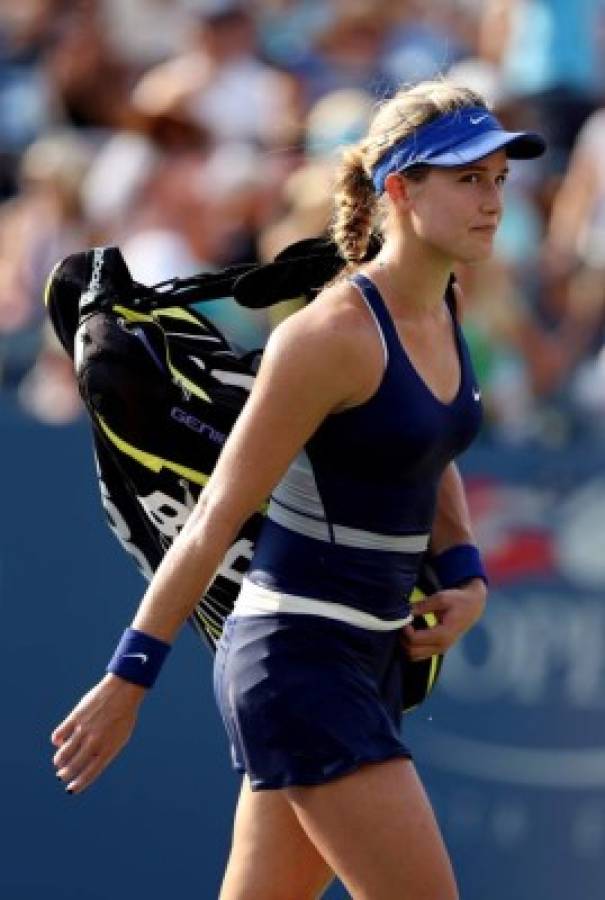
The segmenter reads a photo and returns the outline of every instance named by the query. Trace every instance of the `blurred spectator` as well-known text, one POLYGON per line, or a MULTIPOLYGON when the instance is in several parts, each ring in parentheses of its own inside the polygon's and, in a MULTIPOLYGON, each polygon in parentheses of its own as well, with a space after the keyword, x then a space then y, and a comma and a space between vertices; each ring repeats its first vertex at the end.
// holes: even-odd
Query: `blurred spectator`
POLYGON ((363 0, 352 0, 348 3, 340 2, 333 3, 331 16, 324 26, 316 32, 314 40, 305 56, 290 69, 302 82, 307 104, 311 104, 323 96, 336 90, 355 89, 367 91, 380 100, 393 92, 396 83, 383 66, 383 55, 390 18, 384 4, 363 0))
POLYGON ((104 0, 101 14, 108 41, 122 59, 126 60, 138 71, 160 62, 176 54, 186 41, 188 28, 190 23, 190 12, 184 0, 104 0))
POLYGON ((415 0, 408 0, 403 4, 391 8, 391 26, 384 50, 384 67, 391 80, 396 84, 413 82, 434 77, 446 71, 456 61, 472 54, 474 47, 474 17, 460 0, 442 0, 434 5, 415 0))
POLYGON ((486 431, 506 443, 518 443, 531 439, 558 441, 568 426, 557 418, 557 435, 550 430, 555 419, 552 415, 543 416, 542 412, 558 406, 560 390, 573 364, 573 355, 566 339, 562 318, 548 315, 548 306, 555 313, 557 296, 548 292, 549 284, 536 276, 534 285, 529 285, 520 271, 496 255, 490 262, 479 267, 459 266, 457 272, 465 297, 464 328, 482 389, 486 414, 486 431))
POLYGON ((480 48, 483 56, 501 67, 506 91, 529 102, 540 117, 540 128, 546 134, 550 148, 549 158, 554 171, 559 174, 564 170, 575 136, 586 117, 594 108, 602 91, 605 72, 603 51, 604 45, 605 3, 601 0, 574 0, 573 4, 566 0, 488 0, 483 6, 480 48))
POLYGON ((162 159, 188 154, 197 155, 200 161, 211 151, 214 139, 210 132, 199 125, 183 110, 165 105, 164 98, 148 95, 139 99, 135 94, 132 105, 130 128, 109 133, 101 144, 82 186, 82 199, 87 217, 93 226, 96 242, 111 241, 116 242, 126 232, 138 199, 139 192, 143 190, 152 172, 162 159))
POLYGON ((26 146, 57 120, 58 115, 56 94, 44 73, 43 54, 49 41, 53 14, 59 4, 50 0, 25 0, 17 4, 4 4, 0 11, 0 199, 15 192, 19 155, 26 146))
POLYGON ((281 208, 260 235, 260 252, 264 260, 271 259, 288 244, 300 239, 314 236, 325 232, 329 225, 333 188, 333 175, 339 152, 343 145, 359 140, 366 130, 373 107, 373 99, 369 93, 352 89, 342 89, 325 95, 313 105, 307 116, 305 128, 305 143, 308 161, 293 172, 284 183, 281 200, 281 208))
POLYGON ((254 23, 250 13, 244 6, 230 0, 214 0, 193 16, 190 32, 190 48, 175 58, 149 71, 138 86, 135 96, 138 103, 145 105, 148 97, 161 97, 166 104, 186 110, 196 122, 212 131, 219 140, 249 140, 266 147, 282 143, 287 144, 298 131, 299 109, 296 105, 297 87, 289 77, 263 62, 257 52, 254 23))
POLYGON ((309 111, 306 119, 305 134, 305 146, 308 155, 313 158, 330 158, 334 160, 337 154, 344 145, 360 140, 367 128, 374 104, 370 94, 361 90, 345 89, 332 92, 317 101, 309 111))
POLYGON ((120 239, 125 258, 134 277, 145 284, 151 284, 175 277, 186 277, 204 269, 215 268, 227 258, 231 232, 222 216, 213 222, 214 215, 219 212, 216 205, 204 196, 202 189, 203 162, 197 153, 183 153, 176 156, 162 158, 152 167, 135 200, 131 205, 127 229, 120 239))
POLYGON ((266 196, 271 187, 259 152, 246 144, 222 144, 205 160, 194 152, 185 152, 160 159, 151 171, 130 211, 130 221, 122 239, 123 249, 137 279, 149 284, 176 276, 187 276, 199 271, 254 259, 256 234, 264 223, 266 196))
POLYGON ((129 97, 132 84, 132 74, 127 64, 110 45, 100 14, 100 8, 94 0, 88 0, 74 5, 57 24, 53 41, 46 54, 45 73, 53 85, 62 107, 65 120, 73 126, 101 128, 123 127, 128 124, 130 113, 129 97))
POLYGON ((90 161, 90 147, 82 138, 70 131, 47 134, 31 145, 23 157, 20 174, 21 191, 18 196, 0 206, 0 370, 4 384, 15 386, 32 365, 40 342, 40 332, 44 310, 41 301, 46 278, 58 259, 87 245, 86 225, 83 219, 79 199, 79 187, 90 161))
POLYGON ((314 237, 327 231, 331 210, 331 201, 333 166, 329 160, 320 160, 303 165, 289 176, 283 189, 281 214, 261 233, 259 245, 262 258, 267 262, 289 244, 304 238, 314 237))
POLYGON ((74 375, 73 364, 71 360, 66 354, 48 323, 46 323, 41 334, 41 348, 34 365, 20 383, 17 394, 21 407, 39 421, 52 425, 63 425, 75 420, 81 413, 83 409, 74 375))
POLYGON ((568 265, 577 259, 589 268, 599 271, 605 271, 605 106, 592 114, 579 133, 569 166, 553 204, 549 238, 549 244, 555 254, 568 265))
POLYGON ((331 4, 322 0, 257 0, 259 39, 261 48, 266 57, 274 63, 285 68, 296 67, 307 56, 317 34, 330 22, 332 15, 331 4))
POLYGON ((601 108, 589 117, 578 136, 568 169, 554 200, 548 238, 544 250, 545 263, 559 280, 566 279, 568 284, 567 298, 568 340, 574 348, 578 371, 572 387, 575 399, 590 415, 596 408, 600 412, 605 411, 604 348, 605 342, 605 108, 601 108))
MULTIPOLYGON (((258 151, 248 144, 221 144, 205 161, 194 153, 184 153, 162 159, 152 171, 138 198, 138 202, 131 210, 131 224, 121 242, 124 256, 134 277, 145 284, 154 284, 177 276, 184 277, 203 271, 212 271, 226 265, 255 259, 257 234, 267 218, 267 200, 271 195, 271 171, 265 167, 258 151)), ((267 318, 264 311, 248 312, 229 299, 204 304, 203 312, 213 319, 238 346, 252 349, 262 345, 267 337, 267 318)))

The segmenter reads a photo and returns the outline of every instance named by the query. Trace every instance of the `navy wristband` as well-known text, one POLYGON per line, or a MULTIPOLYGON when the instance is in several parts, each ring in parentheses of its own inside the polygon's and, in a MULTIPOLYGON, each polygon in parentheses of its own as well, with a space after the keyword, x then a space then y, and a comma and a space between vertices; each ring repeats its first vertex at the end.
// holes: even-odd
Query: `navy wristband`
POLYGON ((106 671, 115 674, 128 681, 146 688, 152 687, 159 673, 166 656, 171 648, 170 644, 129 627, 123 634, 107 667, 106 671))
POLYGON ((430 559, 430 564, 434 571, 442 588, 452 588, 474 578, 480 578, 488 585, 488 580, 478 548, 469 544, 462 544, 451 547, 430 559))

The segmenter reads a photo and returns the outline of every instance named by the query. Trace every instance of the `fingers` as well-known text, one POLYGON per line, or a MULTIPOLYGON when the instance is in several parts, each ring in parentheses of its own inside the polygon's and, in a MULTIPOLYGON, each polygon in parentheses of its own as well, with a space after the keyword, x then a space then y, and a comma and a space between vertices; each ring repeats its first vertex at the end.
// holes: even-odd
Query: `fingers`
POLYGON ((450 609, 452 605, 453 600, 451 591, 442 591, 431 595, 421 600, 415 602, 412 606, 412 615, 419 616, 428 613, 441 613, 450 609))
POLYGON ((406 645, 420 648, 424 647, 439 646, 441 641, 446 635, 449 630, 444 627, 438 625, 432 628, 424 630, 417 630, 410 626, 406 626, 403 631, 405 641, 406 645))
POLYGON ((485 585, 482 580, 477 579, 463 587, 440 591, 413 604, 412 613, 416 616, 425 615, 429 616, 428 625, 432 624, 429 614, 434 614, 439 624, 447 623, 457 635, 462 634, 475 624, 484 612, 487 594, 485 585))
POLYGON ((434 655, 443 654, 451 642, 451 637, 447 628, 439 626, 419 632, 411 626, 406 626, 402 631, 402 641, 406 654, 411 661, 418 661, 429 658, 434 655))
POLYGON ((56 775, 65 785, 67 792, 71 794, 80 792, 87 788, 103 771, 120 750, 120 746, 112 747, 103 747, 98 738, 88 736, 80 739, 75 748, 63 757, 56 753, 54 761, 57 768, 56 775))
POLYGON ((100 755, 95 755, 89 759, 84 767, 67 782, 66 789, 69 794, 76 794, 83 791, 92 784, 105 768, 110 760, 105 759, 100 755))
POLYGON ((79 726, 75 726, 74 730, 68 738, 60 745, 60 749, 55 754, 53 758, 53 763, 58 769, 67 765, 80 750, 83 740, 83 735, 79 726))
POLYGON ((71 737, 54 756, 53 761, 56 768, 57 778, 61 780, 70 794, 81 792, 95 780, 117 754, 121 748, 121 743, 116 745, 104 745, 98 736, 91 734, 85 734, 78 725, 71 737))
MULTIPOLYGON (((66 758, 55 762, 57 769, 57 777, 65 783, 68 789, 70 789, 73 781, 85 771, 87 770, 91 763, 98 759, 99 755, 98 751, 91 741, 81 741, 75 752, 66 758)), ((58 753, 55 758, 57 761, 58 753)))
POLYGON ((418 629, 411 625, 405 626, 402 630, 402 642, 409 660, 418 661, 429 658, 434 655, 443 654, 456 639, 457 633, 448 619, 448 614, 451 614, 453 599, 451 590, 436 593, 420 601, 414 603, 412 611, 415 617, 426 616, 429 622, 430 628, 418 629))
POLYGON ((431 651, 427 650, 419 650, 411 648, 406 648, 406 655, 412 663, 420 662, 431 659, 433 657, 443 655, 443 651, 441 650, 435 649, 431 651))
POLYGON ((70 738, 77 724, 77 720, 73 711, 68 717, 66 717, 60 725, 55 728, 51 735, 51 742, 54 746, 59 747, 70 738))
POLYGON ((414 661, 445 653, 476 621, 484 607, 484 599, 478 600, 473 589, 456 589, 440 591, 413 604, 412 611, 415 617, 425 616, 430 628, 418 629, 407 625, 402 632, 402 642, 409 658, 414 661))

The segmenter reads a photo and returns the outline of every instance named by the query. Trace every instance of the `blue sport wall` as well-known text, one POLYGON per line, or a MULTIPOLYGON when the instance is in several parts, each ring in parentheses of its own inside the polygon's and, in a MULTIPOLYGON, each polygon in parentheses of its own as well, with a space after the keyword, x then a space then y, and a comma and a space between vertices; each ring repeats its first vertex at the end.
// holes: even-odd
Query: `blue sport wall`
MULTIPOLYGON (((84 422, 62 429, 46 428, 1 408, 1 482, 0 597, 3 627, 2 807, 0 897, 15 900, 117 900, 134 897, 194 896, 202 900, 216 898, 227 851, 238 782, 229 766, 225 739, 211 693, 210 658, 193 634, 185 629, 143 711, 133 741, 87 794, 70 798, 53 775, 49 733, 82 693, 100 677, 109 654, 140 596, 143 582, 106 527, 97 494, 89 436, 84 422)), ((405 732, 438 813, 457 871, 464 900, 600 899, 605 840, 605 528, 605 480, 601 448, 586 445, 557 451, 480 448, 463 461, 478 534, 494 578, 488 615, 449 656, 436 694, 405 721, 405 732)), ((345 896, 335 887, 329 897, 345 896)))

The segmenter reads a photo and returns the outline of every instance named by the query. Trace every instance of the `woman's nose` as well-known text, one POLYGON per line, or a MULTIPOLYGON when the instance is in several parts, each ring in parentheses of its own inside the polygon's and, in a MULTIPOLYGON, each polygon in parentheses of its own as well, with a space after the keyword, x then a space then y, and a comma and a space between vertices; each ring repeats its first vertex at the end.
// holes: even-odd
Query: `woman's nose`
POLYGON ((500 214, 502 210, 502 191, 500 186, 496 184, 486 186, 485 192, 482 198, 481 207, 482 211, 485 212, 500 214))

